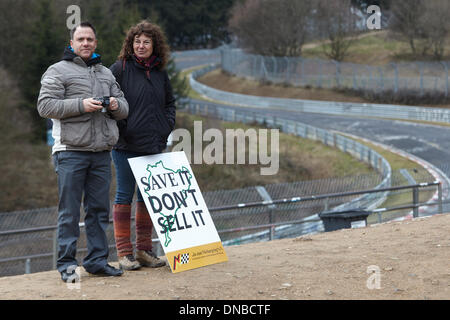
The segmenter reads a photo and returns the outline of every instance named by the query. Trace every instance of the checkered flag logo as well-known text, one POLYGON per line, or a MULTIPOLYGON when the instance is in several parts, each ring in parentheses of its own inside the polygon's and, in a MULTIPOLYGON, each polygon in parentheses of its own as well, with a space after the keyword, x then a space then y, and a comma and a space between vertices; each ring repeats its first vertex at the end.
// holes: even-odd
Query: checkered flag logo
POLYGON ((183 254, 179 254, 175 256, 174 257, 173 270, 176 270, 177 266, 177 263, 181 265, 183 264, 187 264, 189 261, 190 257, 189 253, 185 253, 183 254))
POLYGON ((182 254, 181 257, 180 262, 181 264, 185 264, 189 262, 189 253, 184 253, 186 254, 182 254))

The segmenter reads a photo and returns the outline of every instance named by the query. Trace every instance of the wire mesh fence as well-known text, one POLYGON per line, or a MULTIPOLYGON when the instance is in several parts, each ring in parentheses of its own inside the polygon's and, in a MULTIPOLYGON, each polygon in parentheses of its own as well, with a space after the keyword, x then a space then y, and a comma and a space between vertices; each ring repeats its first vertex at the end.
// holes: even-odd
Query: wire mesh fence
MULTIPOLYGON (((323 231, 323 225, 317 216, 320 212, 335 209, 344 204, 350 203, 362 195, 338 194, 361 190, 373 190, 379 183, 382 176, 378 173, 365 175, 278 184, 274 184, 230 190, 222 190, 202 193, 224 245, 229 245, 299 236, 305 234, 323 231), (260 202, 259 205, 249 206, 242 205, 260 202), (324 194, 335 195, 328 197, 319 197, 324 194)), ((0 276, 4 276, 51 270, 55 268, 56 250, 56 233, 57 207, 0 214, 0 276)), ((439 213, 438 205, 431 206, 426 204, 437 193, 437 185, 426 187, 422 187, 417 197, 414 196, 413 188, 394 191, 377 193, 372 200, 383 199, 377 206, 379 208, 409 206, 415 202, 423 204, 421 208, 429 208, 419 212, 419 216, 439 213)), ((424 169, 397 170, 392 173, 391 185, 392 187, 433 182, 433 177, 424 169)), ((388 211, 374 209, 366 221, 370 224, 382 222, 411 215, 413 208, 403 208, 398 210, 388 211)), ((107 232, 110 249, 109 259, 113 261, 117 260, 114 238, 112 220, 107 232)), ((83 226, 81 226, 81 234, 78 244, 77 258, 80 263, 86 253, 86 238, 83 226)), ((156 235, 153 233, 154 245, 159 256, 163 254, 156 235)), ((354 202, 352 208, 361 208, 360 203, 354 202)), ((443 190, 442 194, 447 195, 450 190, 443 190)), ((132 236, 135 229, 132 222, 132 236)))
MULTIPOLYGON (((349 116, 386 118, 391 119, 402 119, 424 121, 450 123, 450 113, 448 109, 442 108, 438 108, 385 104, 344 102, 294 99, 252 96, 252 95, 234 93, 216 89, 208 86, 196 80, 199 77, 213 70, 218 68, 219 64, 213 64, 192 72, 190 79, 190 85, 196 91, 213 100, 220 101, 224 104, 238 106, 252 106, 264 109, 279 109, 300 112, 307 112, 336 115, 349 116)), ((421 99, 430 103, 437 101, 442 98, 443 93, 433 94, 429 94, 421 99)), ((410 94, 417 96, 421 91, 415 91, 410 94)), ((389 97, 388 93, 379 95, 389 97)))
POLYGON ((199 50, 179 51, 173 52, 171 56, 176 62, 176 69, 181 70, 198 66, 201 60, 201 64, 205 64, 216 63, 220 62, 220 47, 215 49, 203 49, 199 50))
POLYGON ((240 49, 221 47, 221 63, 223 70, 238 76, 269 82, 296 86, 326 88, 345 88, 355 90, 371 91, 379 93, 388 91, 393 93, 406 92, 417 92, 421 95, 428 93, 438 93, 448 97, 449 87, 449 62, 421 62, 393 63, 383 66, 374 66, 318 59, 295 57, 270 57, 245 53, 240 49))

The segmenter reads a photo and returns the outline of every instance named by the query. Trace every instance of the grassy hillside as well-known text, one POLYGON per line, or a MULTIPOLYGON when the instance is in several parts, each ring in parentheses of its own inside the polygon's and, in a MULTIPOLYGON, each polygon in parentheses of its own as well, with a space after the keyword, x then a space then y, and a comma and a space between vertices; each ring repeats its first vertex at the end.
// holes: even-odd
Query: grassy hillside
MULTIPOLYGON (((202 191, 239 188, 257 185, 318 179, 330 177, 339 177, 349 175, 357 175, 373 172, 369 166, 355 159, 348 154, 342 152, 337 149, 323 145, 322 143, 300 138, 289 134, 280 133, 279 150, 279 170, 277 174, 264 176, 260 174, 261 165, 240 165, 236 164, 230 165, 192 165, 202 191)), ((224 122, 217 120, 195 116, 181 112, 177 113, 177 127, 188 129, 193 137, 193 121, 202 121, 203 130, 210 128, 217 128, 223 132, 227 129, 234 129, 241 128, 245 130, 252 127, 257 130, 262 127, 255 125, 250 126, 239 123, 224 122)), ((248 160, 248 142, 245 146, 248 160)), ((204 142, 203 147, 207 146, 210 142, 204 142)))
MULTIPOLYGON (((365 33, 359 36, 354 42, 349 49, 348 54, 343 61, 353 63, 380 66, 388 64, 392 62, 409 62, 419 60, 433 60, 431 53, 427 56, 418 58, 413 56, 407 42, 400 41, 387 31, 383 30, 365 33)), ((328 59, 324 53, 324 47, 330 47, 326 43, 312 43, 306 44, 301 54, 307 58, 317 58, 328 59)), ((442 60, 446 61, 450 60, 450 39, 447 39, 446 54, 442 60)))

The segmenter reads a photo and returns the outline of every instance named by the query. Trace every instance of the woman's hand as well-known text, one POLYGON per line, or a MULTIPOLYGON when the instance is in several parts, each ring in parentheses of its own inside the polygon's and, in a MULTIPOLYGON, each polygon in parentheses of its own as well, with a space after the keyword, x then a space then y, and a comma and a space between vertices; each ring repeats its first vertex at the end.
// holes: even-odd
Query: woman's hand
POLYGON ((118 102, 116 98, 114 97, 110 97, 110 110, 114 110, 113 111, 118 109, 118 102))

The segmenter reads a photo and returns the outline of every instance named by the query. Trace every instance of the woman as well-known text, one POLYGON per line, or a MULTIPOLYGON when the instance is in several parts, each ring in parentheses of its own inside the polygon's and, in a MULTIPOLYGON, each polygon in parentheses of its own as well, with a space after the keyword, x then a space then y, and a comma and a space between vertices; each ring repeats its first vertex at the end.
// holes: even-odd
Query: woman
POLYGON ((138 188, 135 217, 136 229, 136 256, 133 255, 133 248, 130 237, 131 204, 136 187, 135 180, 127 159, 140 156, 160 153, 166 148, 167 139, 175 124, 175 100, 167 73, 164 69, 168 62, 170 53, 164 34, 158 26, 147 21, 143 21, 128 30, 118 60, 110 68, 121 87, 129 104, 129 111, 128 118, 118 122, 120 135, 119 140, 112 150, 112 156, 116 170, 117 186, 113 215, 115 238, 120 267, 125 270, 136 270, 142 266, 155 267, 165 266, 165 262, 156 257, 152 250, 152 234, 153 224, 148 213, 141 194, 138 188))

